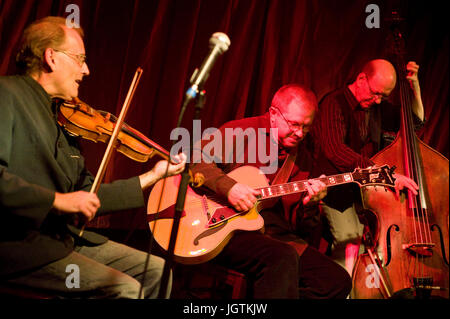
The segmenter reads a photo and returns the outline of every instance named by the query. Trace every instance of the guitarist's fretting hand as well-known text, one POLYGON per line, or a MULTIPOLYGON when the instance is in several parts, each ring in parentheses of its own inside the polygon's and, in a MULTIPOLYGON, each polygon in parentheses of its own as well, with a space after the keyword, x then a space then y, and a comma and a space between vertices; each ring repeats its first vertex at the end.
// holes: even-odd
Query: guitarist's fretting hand
POLYGON ((253 207, 257 200, 256 196, 260 194, 260 192, 254 189, 249 186, 244 184, 237 183, 228 191, 228 200, 231 205, 238 211, 245 211, 249 210, 253 207))
MULTIPOLYGON (((303 205, 307 206, 311 206, 317 204, 317 202, 324 198, 326 196, 327 192, 327 188, 325 184, 319 180, 308 180, 309 183, 305 185, 309 193, 303 198, 303 205)), ((324 178, 326 176, 321 174, 320 178, 324 178)))

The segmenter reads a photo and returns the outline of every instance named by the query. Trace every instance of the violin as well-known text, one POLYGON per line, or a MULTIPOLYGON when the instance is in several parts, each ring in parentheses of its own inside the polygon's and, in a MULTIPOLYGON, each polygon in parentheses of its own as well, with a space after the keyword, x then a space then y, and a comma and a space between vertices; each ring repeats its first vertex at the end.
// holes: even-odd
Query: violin
MULTIPOLYGON (((57 121, 60 126, 73 136, 79 137, 96 142, 108 143, 114 130, 115 125, 117 122, 117 118, 108 112, 94 109, 84 102, 75 97, 71 102, 64 101, 59 105, 57 115, 57 121)), ((169 152, 137 130, 123 122, 122 128, 118 135, 115 145, 116 150, 135 161, 141 162, 145 162, 154 156, 157 155, 167 160, 171 161, 169 152)), ((193 176, 191 171, 188 171, 191 177, 189 181, 193 187, 198 187, 202 185, 204 181, 204 177, 198 173, 193 176)))
MULTIPOLYGON (((91 187, 90 193, 97 193, 106 170, 113 148, 135 161, 144 162, 156 155, 157 155, 177 165, 170 157, 170 153, 138 131, 127 125, 124 121, 132 97, 143 70, 139 67, 136 71, 125 101, 118 118, 107 112, 94 109, 87 104, 76 98, 69 102, 64 100, 57 109, 57 123, 71 135, 87 139, 96 142, 100 141, 108 144, 100 166, 91 187)), ((204 176, 197 172, 194 176, 189 168, 189 183, 194 187, 200 187, 204 182, 204 176)), ((86 224, 81 227, 79 235, 82 238, 86 224)))
MULTIPOLYGON (((79 137, 96 142, 108 143, 118 119, 113 115, 105 111, 97 110, 91 107, 77 98, 75 98, 69 102, 65 101, 61 103, 58 109, 57 120, 59 125, 65 129, 70 135, 79 137)), ((143 134, 124 123, 116 141, 115 147, 117 151, 138 162, 145 162, 155 155, 158 155, 166 160, 171 158, 169 152, 159 145, 148 138, 143 134)))

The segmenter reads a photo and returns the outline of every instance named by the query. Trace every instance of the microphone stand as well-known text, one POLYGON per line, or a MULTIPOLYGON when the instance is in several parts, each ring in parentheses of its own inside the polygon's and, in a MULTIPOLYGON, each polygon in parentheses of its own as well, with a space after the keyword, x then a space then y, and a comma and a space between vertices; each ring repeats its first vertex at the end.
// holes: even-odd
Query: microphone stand
MULTIPOLYGON (((181 174, 181 178, 176 201, 171 234, 167 251, 167 255, 162 276, 159 294, 158 298, 162 299, 165 298, 167 291, 170 274, 170 270, 172 269, 174 252, 180 221, 184 208, 187 189, 190 180, 189 169, 189 161, 187 161, 184 170, 181 174)), ((198 92, 195 92, 194 97, 196 101, 194 112, 193 120, 197 120, 201 119, 200 114, 204 106, 205 98, 205 92, 202 88, 198 88, 198 92)), ((178 122, 178 127, 180 126, 186 105, 191 101, 192 97, 189 97, 185 98, 178 122)), ((190 134, 190 143, 191 143, 189 160, 191 161, 193 157, 193 152, 192 150, 194 145, 193 134, 190 134)))

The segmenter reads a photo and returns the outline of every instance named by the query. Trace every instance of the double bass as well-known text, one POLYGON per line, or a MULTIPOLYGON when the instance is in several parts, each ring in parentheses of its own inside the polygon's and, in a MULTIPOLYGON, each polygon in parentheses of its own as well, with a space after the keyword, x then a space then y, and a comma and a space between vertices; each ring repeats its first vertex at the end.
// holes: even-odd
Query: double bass
POLYGON ((399 81, 401 105, 401 123, 400 130, 393 143, 372 157, 373 163, 396 166, 396 173, 402 174, 414 180, 419 187, 418 195, 414 196, 408 189, 396 200, 394 192, 387 192, 370 186, 361 191, 362 202, 367 214, 375 215, 377 232, 369 231, 364 234, 365 238, 366 252, 358 257, 353 272, 353 288, 350 296, 355 299, 382 299, 393 298, 412 299, 449 298, 449 164, 448 159, 419 139, 415 133, 412 114, 412 96, 406 76, 406 65, 403 58, 402 44, 402 35, 397 23, 394 29, 394 36, 396 52, 396 67, 399 81))

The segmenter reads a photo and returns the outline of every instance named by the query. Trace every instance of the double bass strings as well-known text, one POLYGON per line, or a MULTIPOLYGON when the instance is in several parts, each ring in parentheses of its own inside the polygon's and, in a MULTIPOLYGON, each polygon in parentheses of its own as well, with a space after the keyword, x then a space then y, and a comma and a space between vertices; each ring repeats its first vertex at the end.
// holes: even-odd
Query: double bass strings
MULTIPOLYGON (((415 251, 415 264, 414 271, 416 276, 423 279, 425 275, 425 260, 426 256, 425 251, 432 244, 431 237, 428 214, 422 191, 424 186, 421 171, 421 166, 418 157, 414 155, 417 154, 417 144, 415 143, 413 126, 412 107, 411 94, 409 90, 407 81, 404 80, 406 73, 400 79, 400 91, 402 102, 402 117, 404 134, 406 145, 410 145, 412 149, 405 147, 405 167, 408 167, 409 177, 419 184, 419 195, 422 200, 418 201, 416 196, 408 196, 409 201, 409 207, 413 214, 413 226, 415 237, 415 242, 411 243, 418 248, 415 251)), ((404 63, 398 63, 402 66, 401 70, 406 70, 404 63)), ((419 286, 423 286, 425 283, 419 283, 419 286)), ((413 285, 418 285, 413 282, 413 285)))

